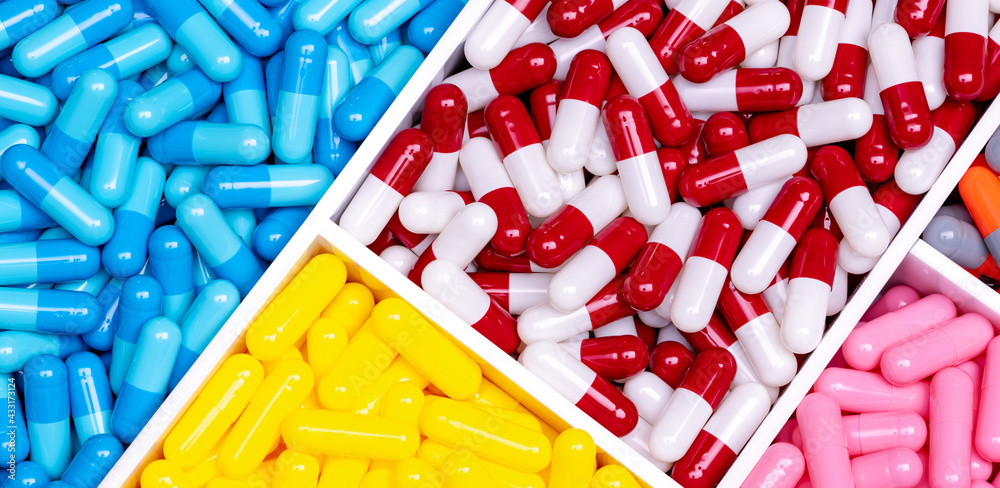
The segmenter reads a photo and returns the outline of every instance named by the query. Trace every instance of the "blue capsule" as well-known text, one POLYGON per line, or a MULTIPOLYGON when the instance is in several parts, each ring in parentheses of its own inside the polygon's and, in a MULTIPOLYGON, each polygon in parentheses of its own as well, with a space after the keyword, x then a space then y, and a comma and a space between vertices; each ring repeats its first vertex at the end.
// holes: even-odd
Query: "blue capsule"
POLYGON ((362 0, 306 0, 294 11, 293 23, 296 30, 312 30, 325 35, 344 19, 360 4, 362 0))
POLYGON ((51 218, 14 190, 0 190, 0 232, 5 233, 48 228, 57 225, 51 218))
POLYGON ((192 69, 169 79, 132 100, 126 108, 124 122, 129 131, 140 137, 149 137, 177 123, 190 118, 201 112, 209 110, 214 106, 221 93, 221 85, 207 77, 201 70, 192 69))
POLYGON ((177 124, 147 139, 147 148, 153 158, 160 162, 182 165, 218 165, 222 164, 251 165, 260 163, 266 159, 270 153, 270 141, 266 132, 256 125, 242 124, 216 123, 203 121, 185 121, 177 124))
POLYGON ((0 49, 8 49, 30 34, 59 16, 60 8, 55 0, 8 0, 0 4, 0 49))
POLYGON ((40 85, 5 75, 0 75, 0 117, 16 122, 36 126, 48 125, 55 118, 58 107, 58 101, 49 89, 40 85))
POLYGON ((264 69, 265 83, 265 93, 270 122, 272 128, 275 126, 277 113, 277 102, 280 85, 284 59, 284 51, 280 51, 268 59, 267 63, 264 69))
POLYGON ((373 62, 377 65, 381 64, 395 49, 403 45, 402 33, 402 29, 393 29, 384 37, 376 40, 373 44, 366 45, 373 62))
POLYGON ((149 1, 147 8, 165 30, 188 54, 202 71, 211 79, 217 82, 226 82, 236 77, 240 71, 241 57, 235 45, 210 16, 195 0, 149 1))
POLYGON ((250 249, 228 224, 218 207, 208 196, 201 194, 193 194, 183 200, 177 210, 177 222, 212 272, 217 276, 230 281, 238 288, 242 296, 246 296, 263 272, 256 257, 250 249))
POLYGON ((227 222, 233 230, 247 246, 252 246, 252 235, 258 223, 252 209, 244 208, 228 208, 221 210, 227 222))
POLYGON ((466 0, 435 0, 413 17, 407 25, 406 35, 408 43, 417 48, 426 55, 431 51, 451 24, 457 17, 466 4, 466 0))
MULTIPOLYGON (((11 123, 0 131, 0 156, 8 149, 14 145, 23 144, 29 145, 37 149, 40 144, 39 133, 34 128, 27 125, 11 123)), ((0 183, 3 179, 2 174, 0 174, 0 183)), ((5 119, 4 122, 10 122, 5 119)))
POLYGON ((78 351, 84 350, 84 344, 78 335, 61 335, 14 331, 0 332, 0 373, 13 373, 23 369, 28 360, 38 355, 49 354, 64 358, 78 351))
POLYGON ((145 4, 147 0, 132 0, 134 8, 132 24, 132 29, 138 28, 146 24, 157 22, 150 14, 145 4))
POLYGON ((349 21, 350 33, 360 42, 366 44, 373 44, 389 35, 391 31, 396 30, 434 0, 366 0, 350 14, 349 21))
POLYGON ((202 4, 217 21, 220 26, 233 37, 236 42, 252 55, 259 57, 269 56, 280 48, 282 39, 282 29, 267 10, 256 0, 200 0, 202 4))
POLYGON ((181 333, 176 323, 164 317, 156 317, 147 322, 140 333, 134 356, 116 401, 111 421, 112 431, 118 439, 126 443, 132 442, 165 398, 169 379, 181 344, 181 333))
POLYGON ((163 292, 163 315, 175 321, 181 320, 195 298, 193 267, 194 258, 192 245, 179 227, 172 225, 157 228, 149 238, 149 265, 152 275, 161 284, 163 292))
POLYGON ((167 80, 169 76, 169 73, 166 62, 162 62, 148 69, 143 72, 137 81, 144 90, 149 90, 167 80))
POLYGON ((98 248, 85 245, 74 239, 58 239, 56 240, 43 240, 31 243, 25 243, 0 245, 0 285, 24 285, 34 283, 57 283, 66 281, 83 280, 95 275, 101 267, 98 248))
POLYGON ((377 66, 356 86, 348 94, 335 110, 333 119, 336 129, 341 136, 349 140, 359 141, 367 137, 417 69, 423 60, 423 55, 413 46, 401 46, 393 51, 386 60, 377 66))
POLYGON ((261 59, 241 51, 243 58, 242 67, 240 73, 234 80, 223 84, 223 96, 229 121, 235 124, 252 124, 261 128, 266 134, 270 134, 271 128, 266 96, 262 63, 261 59))
POLYGON ((44 488, 50 486, 50 478, 40 464, 30 461, 20 461, 14 467, 14 473, 4 480, 2 484, 3 488, 44 488))
POLYGON ((277 112, 274 128, 273 147, 276 157, 288 163, 302 162, 311 155, 323 84, 327 52, 327 44, 322 35, 312 31, 297 31, 290 36, 286 46, 279 90, 277 97, 277 112))
POLYGON ((89 69, 103 69, 115 79, 120 81, 138 74, 165 60, 170 52, 173 42, 158 24, 147 24, 92 48, 69 59, 56 66, 52 73, 52 90, 58 99, 66 99, 79 78, 89 69))
POLYGON ((302 225, 311 211, 311 207, 287 207, 277 209, 273 211, 259 223, 253 234, 253 248, 260 257, 269 261, 273 261, 288 242, 297 229, 302 225))
POLYGON ((131 0, 86 0, 74 8, 67 10, 63 15, 31 34, 14 46, 13 61, 17 70, 26 77, 38 77, 50 71, 61 62, 100 43, 131 23, 133 16, 133 5, 131 0))
POLYGON ((182 73, 191 69, 196 66, 193 60, 179 44, 175 44, 169 54, 166 60, 166 66, 168 74, 172 76, 182 73))
POLYGON ((353 86, 350 71, 350 63, 345 52, 334 44, 328 46, 327 66, 316 129, 316 139, 313 146, 313 162, 327 167, 336 176, 341 172, 353 155, 357 148, 356 143, 342 139, 335 129, 332 121, 333 113, 336 107, 353 86))
POLYGON ((126 129, 122 117, 129 102, 144 92, 139 84, 129 81, 121 81, 119 85, 118 94, 99 131, 93 155, 93 165, 89 187, 90 193, 97 201, 109 208, 117 208, 125 202, 129 194, 127 190, 132 181, 135 165, 142 139, 134 135, 126 129))
POLYGON ((161 285, 152 277, 140 275, 128 279, 122 287, 118 310, 112 352, 112 364, 109 370, 109 381, 113 392, 118 395, 134 356, 140 333, 144 325, 153 318, 161 315, 163 296, 161 285))
POLYGON ((252 208, 315 205, 333 182, 333 174, 322 165, 257 165, 246 167, 220 166, 213 169, 206 175, 203 191, 221 208, 252 208))
POLYGON ((39 237, 42 232, 40 229, 31 229, 33 230, 28 230, 13 232, 8 232, 0 233, 0 244, 9 244, 34 241, 39 237))
POLYGON ((182 344, 170 379, 169 388, 175 387, 233 313, 240 302, 240 294, 234 285, 226 280, 219 279, 211 282, 201 291, 180 325, 181 330, 182 344))
POLYGON ((95 435, 110 433, 110 418, 113 407, 112 394, 104 364, 97 355, 90 352, 78 352, 68 357, 65 362, 69 378, 69 389, 70 407, 73 424, 79 442, 85 445, 88 439, 95 435))
POLYGON ((22 331, 65 334, 82 334, 98 326, 100 308, 95 297, 83 292, 60 290, 8 288, 0 288, 0 329, 22 331))
POLYGON ((26 364, 24 370, 25 411, 28 433, 31 440, 30 451, 30 459, 39 464, 51 479, 59 479, 71 460, 70 439, 70 408, 67 370, 64 362, 54 355, 43 354, 32 358, 26 364))
MULTIPOLYGON (((110 351, 113 345, 115 320, 121 292, 122 281, 116 278, 112 278, 102 287, 96 295, 99 304, 101 308, 99 316, 100 320, 96 327, 82 336, 85 344, 96 351, 110 351)), ((108 277, 111 276, 105 272, 108 277)))
POLYGON ((149 236, 155 228, 155 219, 162 196, 165 178, 164 168, 153 159, 142 157, 137 162, 136 174, 132 184, 132 191, 125 203, 114 212, 115 225, 120 231, 115 233, 104 247, 102 253, 102 260, 105 268, 116 278, 125 279, 138 273, 142 268, 146 260, 147 244, 149 236))
POLYGON ((84 442, 63 474, 61 482, 68 488, 96 488, 123 454, 123 447, 120 441, 110 434, 98 434, 84 442))
POLYGON ((102 268, 98 268, 97 272, 85 279, 80 280, 60 282, 54 285, 52 289, 75 291, 87 293, 93 296, 97 297, 105 285, 111 278, 109 274, 102 268))
POLYGON ((197 251, 195 254, 195 260, 193 270, 194 272, 196 293, 200 293, 203 288, 209 283, 216 279, 214 274, 208 265, 197 251))
MULTIPOLYGON (((27 432, 22 403, 17 390, 13 373, 4 373, 0 375, 7 393, 8 406, 5 425, 6 435, 2 436, 3 442, 1 448, 8 453, 8 461, 21 462, 27 458, 30 449, 30 442, 27 432)), ((4 483, 0 482, 0 487, 4 483)))
POLYGON ((228 116, 225 105, 224 103, 217 103, 207 115, 205 116, 204 121, 212 123, 223 124, 228 124, 228 116))
POLYGON ((272 8, 268 9, 269 13, 282 30, 282 38, 279 45, 283 46, 291 34, 295 29, 293 25, 293 13, 302 1, 300 0, 265 0, 260 3, 272 8))
POLYGON ((164 193, 165 200, 171 207, 176 208, 185 197, 191 194, 201 193, 205 176, 211 168, 200 166, 178 166, 171 173, 166 182, 164 193))
POLYGON ((18 145, 9 149, 3 154, 0 167, 6 179, 21 195, 48 215, 72 235, 85 244, 95 246, 103 244, 109 240, 114 231, 114 224, 108 211, 76 183, 70 178, 60 173, 56 166, 37 150, 27 145, 18 145))
POLYGON ((350 33, 347 19, 345 19, 334 27, 325 37, 330 45, 336 45, 347 55, 350 65, 352 80, 354 85, 360 82, 375 65, 367 46, 358 42, 350 33))
POLYGON ((118 88, 116 80, 104 69, 92 69, 85 72, 80 78, 41 145, 40 150, 64 175, 74 175, 83 163, 96 139, 99 131, 115 100, 118 88))

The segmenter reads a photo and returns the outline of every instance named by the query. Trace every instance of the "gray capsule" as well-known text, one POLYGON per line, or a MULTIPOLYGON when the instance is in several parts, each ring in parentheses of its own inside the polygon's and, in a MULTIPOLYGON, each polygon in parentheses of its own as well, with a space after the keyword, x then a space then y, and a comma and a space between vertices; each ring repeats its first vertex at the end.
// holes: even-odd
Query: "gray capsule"
POLYGON ((985 151, 985 159, 992 170, 996 172, 1000 172, 1000 129, 998 129, 991 137, 987 144, 985 151))
POLYGON ((971 270, 979 267, 985 263, 989 256, 989 252, 977 228, 969 223, 947 215, 938 215, 932 219, 923 233, 923 239, 934 248, 963 267, 971 270))

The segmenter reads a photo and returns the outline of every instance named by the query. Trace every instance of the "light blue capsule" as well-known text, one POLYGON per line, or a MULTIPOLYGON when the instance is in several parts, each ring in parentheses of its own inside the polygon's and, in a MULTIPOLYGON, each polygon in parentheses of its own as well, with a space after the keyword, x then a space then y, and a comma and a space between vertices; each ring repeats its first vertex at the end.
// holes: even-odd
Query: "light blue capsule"
POLYGON ((33 283, 55 283, 78 280, 84 280, 94 275, 100 268, 100 260, 97 248, 85 245, 74 239, 58 239, 24 243, 0 245, 0 285, 25 285, 33 283))
POLYGON ((202 71, 211 79, 220 83, 232 80, 240 72, 241 56, 234 44, 205 10, 194 0, 171 0, 149 2, 146 7, 164 29, 189 55, 202 71))
POLYGON ((112 362, 109 372, 109 381, 113 392, 118 395, 124 380, 134 357, 136 345, 143 327, 151 319, 161 315, 163 294, 160 284, 152 277, 139 275, 128 279, 122 286, 118 312, 116 316, 117 322, 112 353, 112 362))
POLYGON ((33 230, 28 230, 13 232, 0 233, 0 244, 8 244, 33 241, 38 238, 42 231, 39 229, 31 229, 33 230))
POLYGON ((359 141, 367 137, 420 65, 424 56, 413 46, 399 46, 382 63, 377 66, 356 86, 348 94, 335 110, 333 119, 336 130, 347 140, 359 141))
MULTIPOLYGON (((38 149, 40 142, 39 133, 33 128, 27 125, 21 124, 11 124, 0 131, 0 157, 9 148, 15 145, 22 144, 26 144, 38 149)), ((0 173, 0 181, 3 181, 2 173, 0 173)), ((4 217, 0 215, 0 221, 4 217)), ((0 232, 6 232, 1 230, 0 232)))
POLYGON ((84 350, 84 344, 78 335, 61 335, 14 331, 2 331, 0 335, 0 373, 13 373, 23 369, 28 360, 38 355, 49 354, 64 358, 75 352, 84 350))
POLYGON ((93 296, 97 297, 101 291, 109 281, 111 277, 103 268, 99 268, 96 272, 88 278, 80 280, 60 282, 54 285, 53 289, 75 291, 87 293, 93 296))
POLYGON ((65 471, 60 482, 65 484, 66 488, 96 488, 107 475, 123 453, 123 447, 120 441, 110 434, 98 434, 84 442, 65 471))
POLYGON ((132 100, 127 107, 124 116, 124 122, 129 131, 140 137, 149 137, 177 123, 195 116, 201 112, 209 110, 214 106, 221 93, 221 85, 207 77, 201 70, 192 69, 167 80, 132 100))
POLYGON ((169 74, 166 62, 162 62, 148 69, 143 72, 137 81, 144 90, 148 90, 162 83, 168 79, 169 74))
POLYGON ((213 169, 206 175, 203 191, 221 208, 253 208, 315 205, 333 182, 333 174, 322 165, 257 165, 246 167, 220 166, 213 169))
POLYGON ((90 352, 77 352, 67 358, 65 362, 69 378, 69 386, 70 408, 75 432, 80 443, 85 445, 88 439, 95 435, 110 433, 110 418, 113 407, 112 394, 104 364, 97 355, 90 352))
POLYGON ((25 411, 28 434, 31 440, 30 453, 31 460, 39 464, 51 479, 59 479, 71 460, 70 419, 69 391, 66 365, 57 356, 43 354, 32 358, 26 363, 24 372, 25 411))
POLYGON ((349 59, 344 51, 336 45, 330 44, 328 48, 327 62, 322 95, 316 129, 316 134, 313 149, 313 162, 327 167, 336 177, 346 165, 356 151, 357 145, 352 141, 341 138, 335 129, 332 119, 335 108, 350 90, 353 86, 351 75, 349 59))
POLYGON ((175 44, 167 57, 166 62, 167 71, 169 75, 174 76, 189 70, 196 66, 192 58, 187 53, 181 45, 175 44))
POLYGON ((345 19, 334 27, 326 36, 328 44, 337 46, 347 55, 350 65, 352 80, 352 84, 357 85, 364 77, 375 65, 367 46, 358 42, 350 33, 347 19, 345 19))
POLYGON ((129 101, 145 92, 139 84, 129 81, 121 81, 119 85, 118 94, 99 131, 93 155, 93 165, 89 188, 90 194, 103 205, 109 208, 116 208, 122 205, 129 195, 128 188, 133 179, 135 164, 142 140, 126 129, 122 118, 129 101))
POLYGON ((150 158, 142 157, 137 160, 136 174, 132 184, 132 190, 126 202, 115 211, 114 216, 117 231, 102 249, 102 261, 104 266, 112 276, 121 279, 126 279, 138 273, 142 268, 146 260, 148 239, 155 227, 155 220, 162 196, 165 179, 165 172, 161 165, 150 158))
POLYGON ((51 486, 49 477, 42 466, 36 462, 28 461, 20 461, 14 467, 14 473, 11 478, 6 478, 2 484, 2 488, 45 488, 51 486))
POLYGON ((375 41, 373 44, 366 45, 373 62, 377 65, 381 64, 395 49, 403 45, 402 33, 402 29, 394 29, 384 37, 375 41))
POLYGON ((203 121, 213 123, 224 124, 228 123, 228 115, 226 111, 225 103, 221 102, 215 105, 209 113, 205 117, 203 121))
MULTIPOLYGON (((22 403, 17 390, 13 373, 1 373, 0 378, 6 391, 8 402, 8 409, 4 425, 6 434, 2 437, 3 441, 1 448, 8 453, 8 460, 19 463, 27 458, 30 449, 30 442, 27 431, 22 403)), ((4 482, 0 482, 1 487, 4 482)))
POLYGON ((230 208, 221 210, 227 222, 233 230, 248 246, 252 246, 252 235, 257 225, 257 221, 252 209, 244 208, 230 208))
POLYGON ((196 293, 199 293, 207 284, 216 279, 215 275, 198 252, 195 252, 195 260, 193 268, 194 273, 196 293))
POLYGON ((296 30, 312 30, 325 35, 344 19, 360 4, 362 0, 305 0, 295 11, 293 17, 293 23, 296 30))
POLYGON ((177 224, 184 232, 207 265, 216 276, 230 281, 239 289, 242 296, 246 296, 262 273, 261 266, 252 251, 228 224, 218 207, 208 196, 201 194, 192 194, 183 200, 177 210, 177 224))
POLYGON ((280 51, 267 60, 264 70, 265 80, 265 92, 271 127, 275 127, 277 112, 277 105, 278 95, 281 83, 281 78, 284 61, 284 51, 280 51))
POLYGON ((153 276, 163 287, 163 315, 175 321, 180 321, 191 305, 195 297, 194 277, 193 273, 194 255, 190 242, 179 227, 172 225, 166 225, 155 230, 149 240, 149 267, 153 276))
MULTIPOLYGON (((111 278, 99 291, 96 295, 100 307, 99 322, 96 327, 82 336, 85 344, 96 351, 110 351, 113 345, 115 320, 121 292, 122 281, 116 278, 111 278)), ((110 274, 104 273, 110 279, 110 274)))
MULTIPOLYGON (((48 228, 57 225, 51 218, 14 190, 0 190, 0 232, 6 233, 48 228)), ((5 244, 0 241, 0 245, 5 244)))
POLYGON ((300 0, 266 0, 260 2, 269 7, 268 11, 272 17, 282 30, 282 39, 279 45, 283 47, 287 39, 295 29, 293 25, 293 13, 302 1, 300 0))
POLYGON ((260 0, 261 4, 267 7, 273 7, 280 6, 288 2, 288 0, 260 0))
POLYGON ((252 241, 255 252, 263 259, 273 261, 288 242, 297 229, 302 225, 310 212, 312 207, 288 207, 276 209, 260 222, 254 231, 252 241))
POLYGON ((276 156, 285 162, 292 163, 302 162, 311 156, 326 64, 327 44, 322 35, 312 31, 297 31, 290 36, 286 46, 279 90, 277 97, 276 115, 273 138, 273 149, 276 156))
POLYGON ((201 193, 205 176, 212 167, 194 166, 178 166, 171 173, 169 178, 167 179, 164 191, 164 195, 167 202, 171 207, 176 208, 185 197, 191 194, 201 193))
POLYGON ((36 126, 43 126, 49 124, 55 118, 58 107, 58 101, 49 89, 38 84, 5 75, 0 75, 0 117, 16 122, 36 126))
POLYGON ((181 332, 176 323, 164 317, 157 317, 148 321, 140 333, 134 356, 116 401, 111 422, 112 431, 119 440, 126 443, 132 442, 165 398, 169 379, 173 369, 181 343, 181 332))
POLYGON ((220 279, 211 282, 203 288, 180 324, 182 340, 182 344, 170 379, 169 388, 173 389, 193 364, 233 313, 240 302, 240 296, 238 291, 232 283, 220 279))
POLYGON ((204 121, 186 121, 177 124, 147 139, 147 147, 152 157, 161 162, 182 165, 220 165, 224 164, 251 165, 263 162, 270 153, 270 139, 263 129, 256 125, 246 124, 215 123, 204 121))
POLYGON ((131 0, 86 0, 74 8, 68 10, 61 16, 24 39, 14 47, 13 62, 17 70, 26 77, 38 77, 50 71, 61 62, 98 44, 128 25, 133 19, 133 4, 131 0))
POLYGON ((448 28, 457 17, 466 4, 466 0, 434 0, 413 17, 407 25, 406 37, 409 44, 417 48, 426 55, 432 50, 448 28))
POLYGON ((422 9, 429 5, 434 0, 366 0, 350 14, 349 21, 350 33, 360 42, 366 44, 372 44, 389 35, 391 31, 396 30, 415 15, 422 9))
POLYGON ((236 42, 254 56, 262 57, 271 55, 279 49, 282 44, 282 30, 280 26, 266 9, 256 0, 200 0, 202 4, 217 21, 220 26, 233 37, 236 42))
POLYGON ((87 156, 115 100, 118 89, 117 80, 103 69, 92 69, 85 72, 78 81, 41 145, 40 151, 55 164, 63 174, 72 175, 77 172, 87 156))
POLYGON ((63 334, 84 334, 98 325, 100 307, 95 297, 82 292, 60 290, 11 288, 0 287, 0 330, 6 330, 63 334))
POLYGON ((243 58, 241 72, 234 80, 223 84, 223 96, 229 121, 235 124, 250 124, 258 126, 267 134, 271 133, 270 119, 268 111, 262 63, 260 59, 245 52, 241 51, 243 58))
POLYGON ((9 48, 36 30, 46 25, 58 16, 61 9, 55 0, 8 0, 0 4, 0 50, 9 48))

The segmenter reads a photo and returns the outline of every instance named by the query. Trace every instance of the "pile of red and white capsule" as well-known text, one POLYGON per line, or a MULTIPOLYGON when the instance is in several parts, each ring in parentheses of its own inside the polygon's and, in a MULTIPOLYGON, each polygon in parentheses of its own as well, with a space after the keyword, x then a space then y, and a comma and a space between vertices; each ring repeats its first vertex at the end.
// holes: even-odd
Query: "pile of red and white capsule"
POLYGON ((387 146, 338 222, 343 228, 543 380, 686 487, 711 486, 721 478, 798 368, 797 357, 817 348, 829 319, 846 304, 850 276, 869 272, 926 191, 930 189, 974 124, 979 105, 1000 92, 1000 45, 987 35, 992 16, 988 0, 860 0, 816 1, 667 0, 667 15, 655 0, 496 1, 466 39, 465 55, 472 66, 449 77, 427 93, 419 127, 401 131, 387 146))

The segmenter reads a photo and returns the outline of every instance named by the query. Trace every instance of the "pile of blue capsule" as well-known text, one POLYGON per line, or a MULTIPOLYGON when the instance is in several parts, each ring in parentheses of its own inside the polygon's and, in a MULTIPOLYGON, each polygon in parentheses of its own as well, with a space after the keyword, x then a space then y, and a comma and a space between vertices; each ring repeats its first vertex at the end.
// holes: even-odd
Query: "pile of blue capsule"
POLYGON ((7 388, 6 471, 0 487, 96 487, 202 352, 297 229, 463 7, 464 0, 0 0, 0 369, 7 388))

